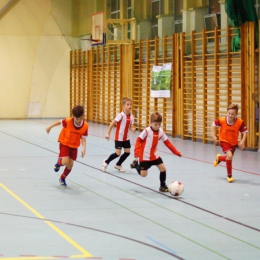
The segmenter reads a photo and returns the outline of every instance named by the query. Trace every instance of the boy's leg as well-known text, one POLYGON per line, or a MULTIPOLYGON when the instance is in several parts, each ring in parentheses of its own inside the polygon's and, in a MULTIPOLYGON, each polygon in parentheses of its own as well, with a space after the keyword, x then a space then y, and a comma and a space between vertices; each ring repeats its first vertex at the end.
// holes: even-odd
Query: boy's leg
POLYGON ((168 192, 168 188, 166 184, 166 168, 164 164, 163 163, 158 165, 157 166, 160 171, 160 186, 159 191, 164 192, 168 192))
POLYGON ((227 179, 229 183, 230 181, 230 183, 234 181, 233 177, 232 176, 232 164, 233 152, 231 151, 227 151, 226 167, 227 171, 227 179))
POLYGON ((114 167, 115 168, 121 172, 125 172, 125 170, 123 170, 122 165, 122 164, 127 158, 130 154, 130 150, 129 148, 125 148, 124 150, 124 154, 121 155, 118 161, 114 167))
POLYGON ((72 169, 74 162, 77 158, 77 149, 73 148, 69 148, 69 157, 63 157, 61 163, 62 161, 62 165, 66 166, 63 172, 60 177, 59 181, 62 186, 67 186, 66 182, 65 180, 67 176, 68 176, 72 169))
POLYGON ((120 149, 116 149, 115 153, 111 154, 108 158, 108 159, 103 161, 101 169, 105 172, 107 167, 110 162, 120 156, 121 152, 121 151, 120 149))

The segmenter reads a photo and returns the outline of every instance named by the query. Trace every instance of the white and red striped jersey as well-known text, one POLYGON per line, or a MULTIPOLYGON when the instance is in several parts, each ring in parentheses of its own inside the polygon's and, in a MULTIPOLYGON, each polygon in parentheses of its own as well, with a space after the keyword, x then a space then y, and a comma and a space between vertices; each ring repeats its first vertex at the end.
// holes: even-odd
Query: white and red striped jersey
POLYGON ((117 115, 115 119, 116 123, 117 122, 115 134, 115 141, 124 141, 129 140, 129 136, 128 134, 130 125, 134 124, 134 118, 132 114, 126 115, 123 111, 117 115))
POLYGON ((139 161, 151 161, 155 160, 160 157, 159 156, 157 152, 157 147, 159 139, 160 140, 162 140, 167 147, 175 154, 179 156, 182 154, 178 151, 176 149, 173 145, 168 139, 167 135, 165 133, 161 128, 157 131, 154 131, 150 126, 146 128, 145 128, 139 136, 136 141, 134 155, 135 157, 139 157, 139 161))

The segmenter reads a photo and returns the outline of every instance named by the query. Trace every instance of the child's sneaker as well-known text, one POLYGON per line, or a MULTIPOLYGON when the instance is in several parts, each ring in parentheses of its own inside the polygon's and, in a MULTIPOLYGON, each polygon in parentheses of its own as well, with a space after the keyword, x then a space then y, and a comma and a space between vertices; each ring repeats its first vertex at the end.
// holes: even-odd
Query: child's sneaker
POLYGON ((125 172, 125 171, 120 164, 120 167, 119 165, 115 165, 114 168, 118 170, 120 171, 118 172, 125 172))
POLYGON ((54 166, 54 171, 57 172, 60 170, 60 166, 57 162, 54 166))
POLYGON ((230 183, 232 183, 234 180, 232 176, 227 176, 227 181, 230 183))
POLYGON ((165 184, 165 186, 160 186, 159 191, 162 192, 169 192, 168 188, 165 184))
POLYGON ((217 167, 220 162, 219 158, 221 155, 222 154, 217 154, 216 158, 213 164, 215 168, 216 167, 216 165, 217 167))
POLYGON ((63 186, 67 186, 65 179, 59 179, 60 185, 63 186))
POLYGON ((106 172, 106 169, 108 165, 105 161, 105 159, 102 164, 101 170, 104 172, 106 172))
POLYGON ((130 168, 134 169, 132 168, 137 168, 138 162, 138 160, 134 160, 130 165, 130 168))

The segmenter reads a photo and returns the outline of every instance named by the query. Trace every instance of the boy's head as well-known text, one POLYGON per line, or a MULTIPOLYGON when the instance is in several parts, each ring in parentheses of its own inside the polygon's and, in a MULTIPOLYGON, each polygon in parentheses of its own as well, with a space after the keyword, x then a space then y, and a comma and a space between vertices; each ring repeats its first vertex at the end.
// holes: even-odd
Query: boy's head
POLYGON ((126 97, 122 99, 121 104, 122 102, 123 111, 127 114, 129 114, 131 110, 132 102, 130 98, 126 97))
POLYGON ((156 112, 155 112, 151 114, 150 119, 150 126, 154 129, 152 130, 158 131, 161 125, 162 119, 162 117, 160 113, 156 112))
POLYGON ((82 106, 79 105, 75 106, 72 110, 72 114, 74 118, 74 121, 76 125, 81 125, 82 119, 83 121, 84 112, 84 108, 82 106))
POLYGON ((239 107, 237 104, 236 104, 231 104, 227 109, 227 114, 229 121, 230 122, 236 121, 235 120, 237 116, 239 107))

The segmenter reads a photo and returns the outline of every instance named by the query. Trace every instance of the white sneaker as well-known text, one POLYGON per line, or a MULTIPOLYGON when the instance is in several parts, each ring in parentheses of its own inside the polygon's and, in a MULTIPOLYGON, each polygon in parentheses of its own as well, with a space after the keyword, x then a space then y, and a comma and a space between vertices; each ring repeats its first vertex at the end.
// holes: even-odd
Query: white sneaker
POLYGON ((106 169, 108 165, 105 161, 105 159, 102 164, 101 170, 104 172, 106 172, 106 169))
POLYGON ((122 166, 115 165, 114 168, 118 170, 120 171, 118 172, 125 172, 125 171, 122 167, 122 166))

